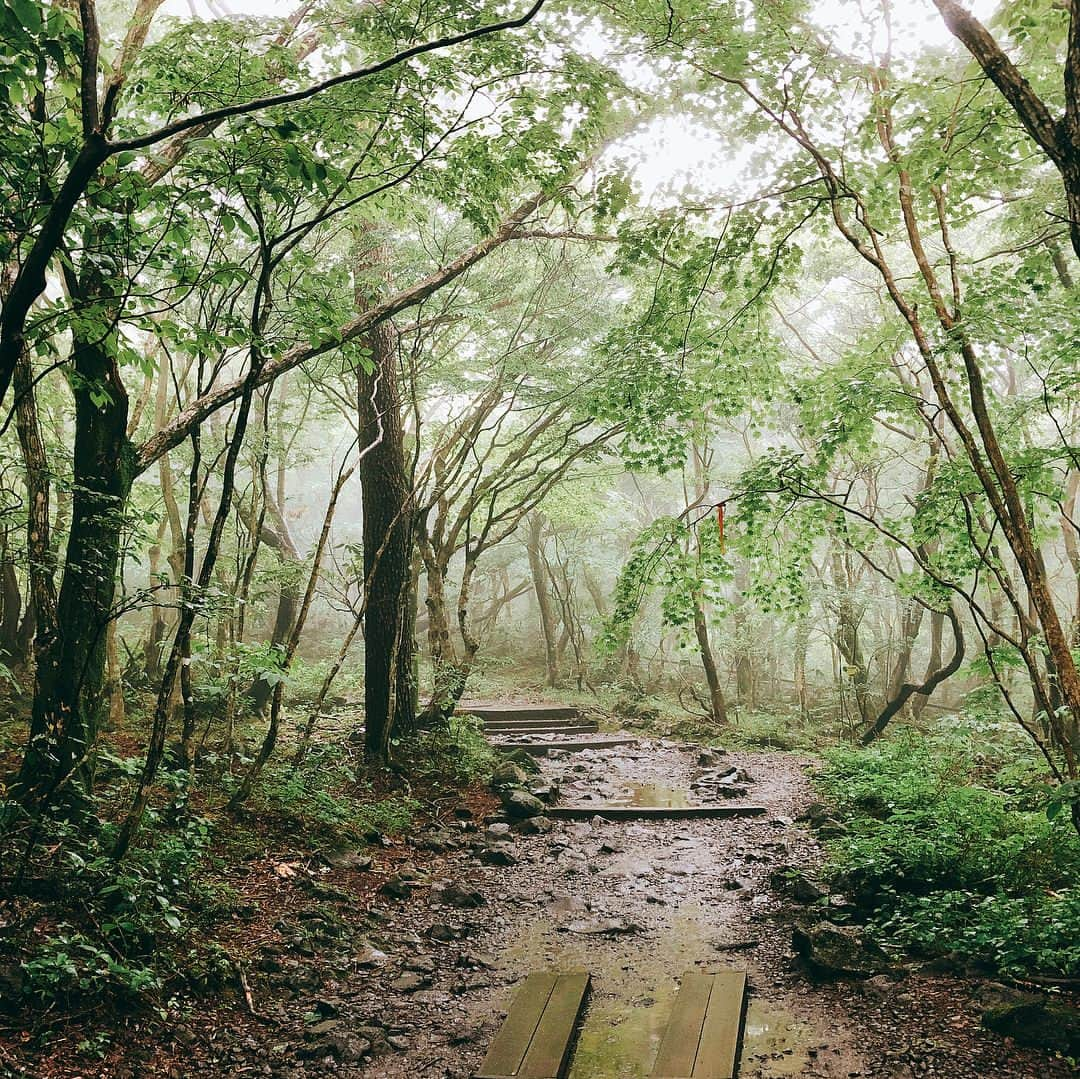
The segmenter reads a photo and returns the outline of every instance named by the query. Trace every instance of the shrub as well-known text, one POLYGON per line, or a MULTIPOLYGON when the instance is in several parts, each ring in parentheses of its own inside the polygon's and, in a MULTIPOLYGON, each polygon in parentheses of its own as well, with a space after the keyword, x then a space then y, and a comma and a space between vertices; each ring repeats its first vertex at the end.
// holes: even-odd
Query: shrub
POLYGON ((852 894, 881 938, 924 954, 955 953, 1012 972, 1031 970, 1061 974, 1080 973, 1080 840, 1065 814, 1051 820, 1033 796, 1041 778, 1035 761, 1029 755, 1023 768, 1012 751, 976 749, 971 741, 953 734, 924 736, 907 733, 869 750, 835 749, 817 780, 849 828, 849 835, 831 842, 829 872, 835 884, 852 894))
POLYGON ((486 780, 501 758, 483 735, 482 724, 475 717, 452 715, 444 728, 421 732, 402 748, 418 774, 445 781, 460 787, 486 780))
POLYGON ((318 744, 311 747, 297 768, 283 760, 267 767, 263 773, 253 801, 256 806, 303 822, 306 829, 321 832, 331 840, 358 839, 370 831, 393 834, 409 830, 420 803, 411 798, 397 795, 376 799, 370 786, 356 779, 352 762, 341 748, 328 744, 318 744))
POLYGON ((158 992, 170 978, 183 977, 184 965, 178 950, 192 928, 193 913, 203 905, 199 873, 210 839, 210 822, 173 804, 148 811, 142 846, 133 847, 120 862, 111 857, 116 827, 92 817, 77 826, 66 820, 20 821, 8 838, 12 848, 34 836, 33 848, 18 859, 20 870, 11 884, 12 892, 37 901, 47 897, 42 924, 48 929, 20 940, 23 995, 48 1001, 73 997, 120 997, 132 999, 158 992))

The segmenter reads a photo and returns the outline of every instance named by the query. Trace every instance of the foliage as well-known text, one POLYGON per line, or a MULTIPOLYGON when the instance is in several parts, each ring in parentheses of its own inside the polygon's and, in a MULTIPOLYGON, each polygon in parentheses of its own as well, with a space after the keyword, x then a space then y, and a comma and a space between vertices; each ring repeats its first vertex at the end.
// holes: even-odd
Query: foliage
POLYGON ((152 813, 152 826, 144 834, 149 838, 119 862, 111 856, 115 827, 92 816, 77 824, 61 818, 30 821, 15 809, 9 815, 15 826, 8 830, 6 865, 10 868, 9 891, 16 896, 52 895, 45 934, 21 939, 24 996, 52 1001, 155 998, 172 981, 185 979, 194 955, 208 954, 195 932, 202 911, 212 897, 202 881, 212 831, 208 820, 174 803, 152 813))
POLYGON ((376 797, 369 784, 357 778, 355 766, 345 751, 332 744, 313 745, 296 767, 286 761, 272 765, 264 772, 253 799, 256 808, 297 822, 307 831, 330 841, 359 840, 372 831, 394 836, 408 830, 419 807, 416 799, 406 796, 376 797))
POLYGON ((928 955, 952 953, 1013 973, 1032 972, 1070 976, 1080 973, 1080 840, 1069 822, 1030 805, 1030 795, 1042 776, 1030 756, 1023 771, 1016 766, 1016 746, 999 743, 995 753, 982 752, 971 738, 949 733, 925 736, 908 734, 869 750, 833 750, 816 782, 835 804, 851 834, 830 842, 830 872, 835 883, 852 894, 880 938, 928 955))
POLYGON ((406 741, 402 747, 403 756, 412 762, 417 775, 437 778, 461 788, 487 780, 499 759, 499 755, 484 736, 482 725, 475 717, 464 715, 451 715, 445 728, 421 731, 413 738, 406 741))

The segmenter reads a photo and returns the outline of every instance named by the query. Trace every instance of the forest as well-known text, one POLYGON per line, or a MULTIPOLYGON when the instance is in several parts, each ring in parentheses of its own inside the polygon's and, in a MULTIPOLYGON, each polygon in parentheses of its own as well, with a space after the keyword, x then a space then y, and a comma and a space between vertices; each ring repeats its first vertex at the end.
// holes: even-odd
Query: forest
POLYGON ((0 0, 0 1077, 366 1076, 627 1079, 676 1075, 673 1032, 698 979, 743 978, 728 1068, 704 1066, 710 1012, 698 1017, 702 1078, 1058 1079, 1080 1060, 1080 0, 0 0), (587 972, 556 1062, 544 1071, 494 1065, 537 976, 587 972))

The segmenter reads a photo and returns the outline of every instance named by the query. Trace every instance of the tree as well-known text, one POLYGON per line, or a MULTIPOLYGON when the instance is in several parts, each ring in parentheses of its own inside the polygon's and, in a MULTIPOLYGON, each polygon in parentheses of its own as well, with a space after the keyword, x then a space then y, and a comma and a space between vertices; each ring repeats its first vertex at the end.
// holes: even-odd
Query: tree
MULTIPOLYGON (((1070 237, 1074 251, 1080 259, 1080 5, 1073 0, 1063 5, 1046 5, 1037 15, 1022 14, 1017 25, 1010 28, 1015 39, 1031 37, 1031 30, 1058 30, 1061 12, 1068 14, 1063 67, 1060 73, 1064 98, 1064 110, 1055 115, 1054 107, 1037 91, 984 25, 956 0, 933 0, 950 32, 962 43, 1018 116, 1024 128, 1061 174, 1067 201, 1070 237)), ((1037 39, 1037 48, 1046 49, 1046 43, 1037 39)))

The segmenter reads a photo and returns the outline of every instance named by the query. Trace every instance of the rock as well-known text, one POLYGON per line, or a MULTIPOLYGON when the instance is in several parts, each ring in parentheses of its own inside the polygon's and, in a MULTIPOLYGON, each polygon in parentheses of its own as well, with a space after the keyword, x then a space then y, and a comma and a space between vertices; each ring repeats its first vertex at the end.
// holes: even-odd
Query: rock
POLYGON ((611 918, 607 919, 594 919, 571 922, 565 927, 568 931, 576 934, 614 936, 637 934, 643 931, 641 927, 634 923, 618 918, 611 918))
POLYGON ((534 818, 542 815, 545 807, 543 802, 526 791, 518 789, 510 789, 502 792, 501 799, 504 810, 509 817, 516 819, 534 818))
POLYGON ((697 758, 697 766, 703 768, 715 768, 719 766, 721 762, 721 755, 726 751, 713 749, 699 751, 697 758))
POLYGON ((441 943, 447 943, 459 939, 459 934, 457 930, 450 926, 440 923, 435 923, 426 930, 426 935, 431 939, 441 943))
POLYGON ((458 845, 458 841, 447 832, 441 829, 433 829, 425 834, 414 837, 412 843, 417 849, 437 853, 445 853, 458 845))
POLYGON ((334 1033, 307 1046, 299 1054, 304 1057, 319 1059, 331 1056, 334 1060, 347 1064, 356 1063, 372 1050, 372 1043, 367 1039, 358 1035, 342 1032, 334 1033))
POLYGON ((838 821, 830 818, 817 827, 817 831, 818 837, 823 840, 829 840, 843 837, 849 835, 849 830, 845 825, 838 821))
POLYGON ((548 913, 555 915, 586 912, 589 908, 586 901, 576 896, 566 896, 552 900, 547 906, 548 913))
POLYGON ((477 1041, 483 1032, 483 1025, 476 1023, 465 1024, 451 1028, 447 1035, 447 1040, 450 1045, 459 1045, 477 1041))
POLYGON ((451 880, 439 883, 432 888, 432 897, 435 901, 444 905, 465 909, 479 907, 485 903, 485 899, 481 893, 459 882, 451 880))
POLYGON ((490 783, 493 788, 508 788, 523 787, 528 783, 529 777, 522 767, 510 760, 503 760, 493 771, 490 783))
POLYGON ((890 966, 888 958, 880 948, 866 939, 863 933, 854 926, 836 926, 826 922, 797 925, 793 931, 792 945, 812 973, 823 978, 851 977, 864 978, 889 971, 890 966))
POLYGON ((783 894, 788 895, 798 902, 808 904, 817 902, 826 897, 827 891, 816 883, 806 877, 802 871, 789 865, 781 865, 770 874, 769 881, 771 888, 783 894))
POLYGON ((430 979, 420 973, 414 972, 406 972, 401 975, 390 983, 390 988, 399 992, 409 993, 414 992, 430 984, 430 979))
POLYGON ((401 899, 407 899, 411 894, 412 886, 400 873, 391 877, 381 886, 379 890, 381 894, 390 898, 401 899))
POLYGON ((728 799, 741 797, 745 797, 748 792, 747 787, 730 784, 722 784, 717 785, 717 790, 719 794, 728 799))
POLYGON ((341 1024, 340 1019, 325 1019, 310 1026, 306 1031, 305 1036, 310 1039, 314 1039, 337 1029, 341 1024))
POLYGON ((367 871, 371 869, 373 862, 373 858, 354 849, 340 849, 322 853, 321 857, 323 861, 332 868, 347 869, 358 871, 367 871))
POLYGON ((357 954, 355 962, 358 967, 365 969, 373 969, 384 965, 388 959, 387 953, 371 946, 366 946, 357 954))
POLYGON ((894 981, 889 975, 879 974, 870 978, 861 985, 860 990, 863 995, 873 1000, 884 1000, 890 997, 895 993, 896 985, 894 981))
POLYGON ((504 842, 498 842, 490 845, 480 852, 480 861, 485 864, 497 866, 511 866, 516 864, 518 860, 512 843, 504 842))
POLYGON ((554 827, 554 822, 549 818, 545 816, 537 816, 524 819, 517 823, 517 828, 518 832, 523 835, 529 835, 548 834, 554 827))
POLYGON ((982 1022, 986 1028, 1014 1040, 1017 1044, 1080 1058, 1080 1011, 1039 999, 1029 999, 992 1007, 983 1013, 982 1022))
POLYGON ((497 822, 487 826, 485 833, 486 837, 491 840, 502 840, 507 838, 511 833, 511 828, 509 824, 505 822, 497 822))

